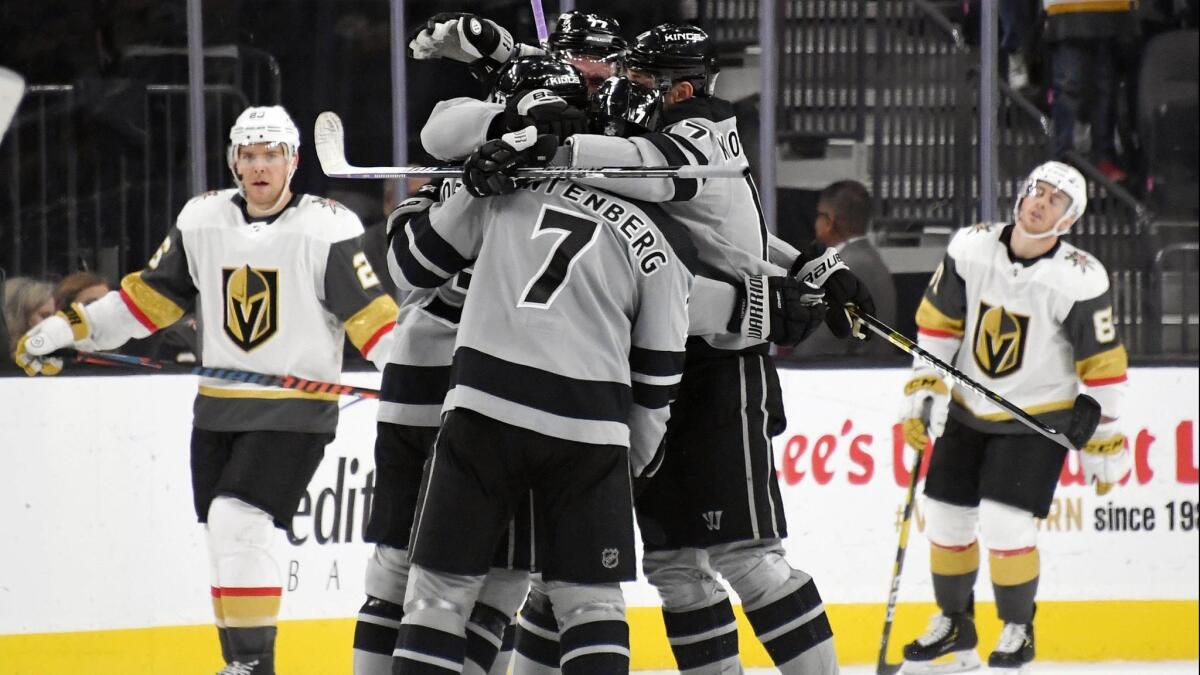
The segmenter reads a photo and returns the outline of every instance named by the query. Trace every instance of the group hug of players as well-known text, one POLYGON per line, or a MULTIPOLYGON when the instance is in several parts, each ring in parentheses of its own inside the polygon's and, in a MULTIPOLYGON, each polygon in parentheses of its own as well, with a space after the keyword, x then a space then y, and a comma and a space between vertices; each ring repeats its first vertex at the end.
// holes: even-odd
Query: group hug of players
MULTIPOLYGON (((777 669, 790 675, 837 673, 834 638, 815 580, 785 559, 786 523, 770 441, 785 429, 782 395, 767 341, 795 345, 823 322, 844 339, 854 332, 845 304, 873 313, 871 295, 831 248, 797 250, 768 233, 751 178, 515 179, 516 168, 534 166, 747 166, 730 104, 714 95, 718 69, 709 36, 692 25, 662 24, 627 44, 613 18, 567 12, 544 48, 515 43, 505 28, 476 15, 439 13, 420 28, 409 45, 412 58, 463 61, 486 87, 486 98, 441 101, 422 130, 422 145, 437 159, 464 165, 463 180, 423 186, 392 213, 387 226, 387 271, 402 291, 399 306, 384 293, 363 252, 359 219, 335 201, 291 192, 300 134, 282 107, 250 108, 233 125, 228 161, 237 187, 192 198, 147 268, 124 277, 120 289, 86 307, 76 305, 32 329, 17 345, 16 359, 30 374, 59 372, 58 348, 111 349, 197 312, 204 365, 336 381, 344 335, 383 371, 376 446, 376 496, 367 531, 374 544, 353 643, 354 674, 423 673, 618 673, 629 671, 629 631, 619 583, 635 579, 634 518, 643 539, 642 572, 660 593, 667 636, 681 673, 741 673, 731 588, 777 669)), ((1117 425, 1127 360, 1114 328, 1104 266, 1060 238, 1086 208, 1086 184, 1075 169, 1052 161, 1032 172, 1009 223, 974 225, 956 234, 917 312, 922 346, 1049 423, 1068 412, 1081 384, 1102 406, 1105 421, 1078 457, 1088 481, 1104 491, 1127 474, 1130 461, 1117 425)), ((915 448, 938 436, 925 493, 935 595, 940 609, 927 632, 905 647, 905 672, 954 672, 978 666, 972 592, 980 560, 976 531, 987 541, 996 606, 1005 628, 988 664, 1015 672, 1031 662, 1038 561, 1035 518, 1046 515, 1066 453, 989 404, 961 395, 933 369, 918 365, 905 389, 904 429, 915 448)), ((190 463, 196 515, 206 526, 214 609, 226 675, 273 674, 275 630, 282 590, 273 541, 290 520, 337 426, 336 396, 203 379, 196 399, 190 463)))

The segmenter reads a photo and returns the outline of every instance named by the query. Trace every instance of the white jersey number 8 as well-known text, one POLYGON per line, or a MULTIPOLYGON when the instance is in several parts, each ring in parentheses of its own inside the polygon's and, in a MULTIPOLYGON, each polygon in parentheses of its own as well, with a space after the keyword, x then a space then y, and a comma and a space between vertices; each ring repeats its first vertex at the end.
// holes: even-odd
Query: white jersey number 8
POLYGON ((1113 314, 1111 306, 1097 311, 1093 314, 1093 321, 1096 341, 1102 344, 1110 342, 1114 340, 1116 336, 1116 331, 1113 320, 1113 314))

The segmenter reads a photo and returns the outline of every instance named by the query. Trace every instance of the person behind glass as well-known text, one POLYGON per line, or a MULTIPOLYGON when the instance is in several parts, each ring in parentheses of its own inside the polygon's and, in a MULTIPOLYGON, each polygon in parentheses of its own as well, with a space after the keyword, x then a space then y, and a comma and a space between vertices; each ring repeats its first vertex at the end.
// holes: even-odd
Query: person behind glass
MULTIPOLYGON (((826 246, 837 249, 842 259, 867 286, 876 303, 876 318, 894 326, 896 293, 891 273, 868 237, 872 213, 871 195, 865 186, 854 180, 841 180, 828 185, 819 195, 814 224, 816 240, 826 246)), ((847 340, 835 337, 826 326, 820 326, 809 338, 791 350, 792 358, 824 356, 875 355, 891 355, 893 350, 885 340, 847 340)))
POLYGON ((79 271, 71 274, 62 279, 55 287, 53 293, 54 304, 57 311, 62 311, 77 302, 83 305, 87 305, 101 298, 111 290, 107 281, 98 275, 85 271, 79 271))
POLYGON ((6 333, 5 352, 9 357, 1 360, 6 368, 13 365, 12 353, 21 335, 55 313, 55 309, 52 284, 27 277, 14 277, 4 282, 3 317, 6 333))
POLYGON ((1128 175, 1116 164, 1115 130, 1118 54, 1137 31, 1132 0, 1042 0, 1046 18, 1043 36, 1051 51, 1053 94, 1051 108, 1054 156, 1060 159, 1074 147, 1074 128, 1086 103, 1091 126, 1091 153, 1098 169, 1112 181, 1124 180, 1128 175))

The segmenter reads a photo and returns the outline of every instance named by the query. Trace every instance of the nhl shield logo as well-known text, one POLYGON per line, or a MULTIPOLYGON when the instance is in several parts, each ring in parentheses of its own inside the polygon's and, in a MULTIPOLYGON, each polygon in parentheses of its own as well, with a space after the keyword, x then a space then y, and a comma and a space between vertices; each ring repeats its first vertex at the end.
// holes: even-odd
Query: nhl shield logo
POLYGON ((619 550, 616 548, 606 548, 602 550, 601 559, 602 566, 607 569, 613 569, 617 567, 619 563, 619 550))
POLYGON ((1028 333, 1029 316, 1011 313, 1001 306, 992 306, 981 302, 975 330, 974 358, 979 368, 993 378, 999 378, 1013 373, 1021 367, 1028 333))
POLYGON ((260 346, 276 334, 278 326, 278 270, 251 268, 248 264, 238 268, 222 268, 222 282, 225 307, 223 326, 225 334, 241 349, 248 352, 260 346))

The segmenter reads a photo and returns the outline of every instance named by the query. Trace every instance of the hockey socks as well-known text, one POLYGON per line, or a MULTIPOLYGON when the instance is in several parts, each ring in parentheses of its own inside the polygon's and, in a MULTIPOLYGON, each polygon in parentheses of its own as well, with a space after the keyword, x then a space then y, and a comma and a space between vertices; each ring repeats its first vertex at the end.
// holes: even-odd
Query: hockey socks
POLYGON ((404 614, 402 606, 381 599, 368 596, 359 613, 355 628, 353 647, 353 675, 391 675, 393 655, 396 645, 398 632, 404 614))
POLYGON ((550 675, 559 671, 560 648, 558 627, 549 598, 543 593, 535 590, 530 592, 517 620, 514 639, 514 672, 529 673, 536 675, 550 675))
POLYGON ((677 612, 663 610, 662 614, 668 639, 680 672, 689 674, 725 673, 738 670, 738 642, 736 620, 728 597, 722 597, 717 603, 696 610, 677 612))
POLYGON ((973 587, 976 580, 979 566, 979 550, 978 543, 974 541, 969 544, 961 546, 943 546, 931 542, 930 553, 930 563, 935 597, 937 604, 944 614, 962 614, 970 609, 973 587))
POLYGON ((990 550, 989 566, 999 618, 1006 623, 1017 624, 1030 624, 1033 618, 1034 604, 1038 585, 1040 565, 1040 556, 1036 547, 1031 546, 1025 548, 1010 550, 990 550))
POLYGON ((761 607, 747 608, 745 612, 756 634, 777 667, 785 675, 809 675, 838 672, 833 646, 833 634, 815 583, 810 577, 800 588, 761 607))
POLYGON ((568 618, 561 635, 561 666, 563 675, 609 675, 629 672, 629 629, 623 615, 618 618, 605 610, 586 610, 568 618))
POLYGON ((428 675, 457 674, 462 672, 465 655, 466 641, 464 636, 463 619, 456 612, 436 607, 424 607, 406 615, 400 627, 394 652, 393 672, 397 675, 428 675))
POLYGON ((465 661, 463 671, 464 675, 486 675, 490 672, 499 652, 502 647, 505 630, 510 624, 509 617, 502 611, 487 605, 476 603, 466 626, 465 661))

